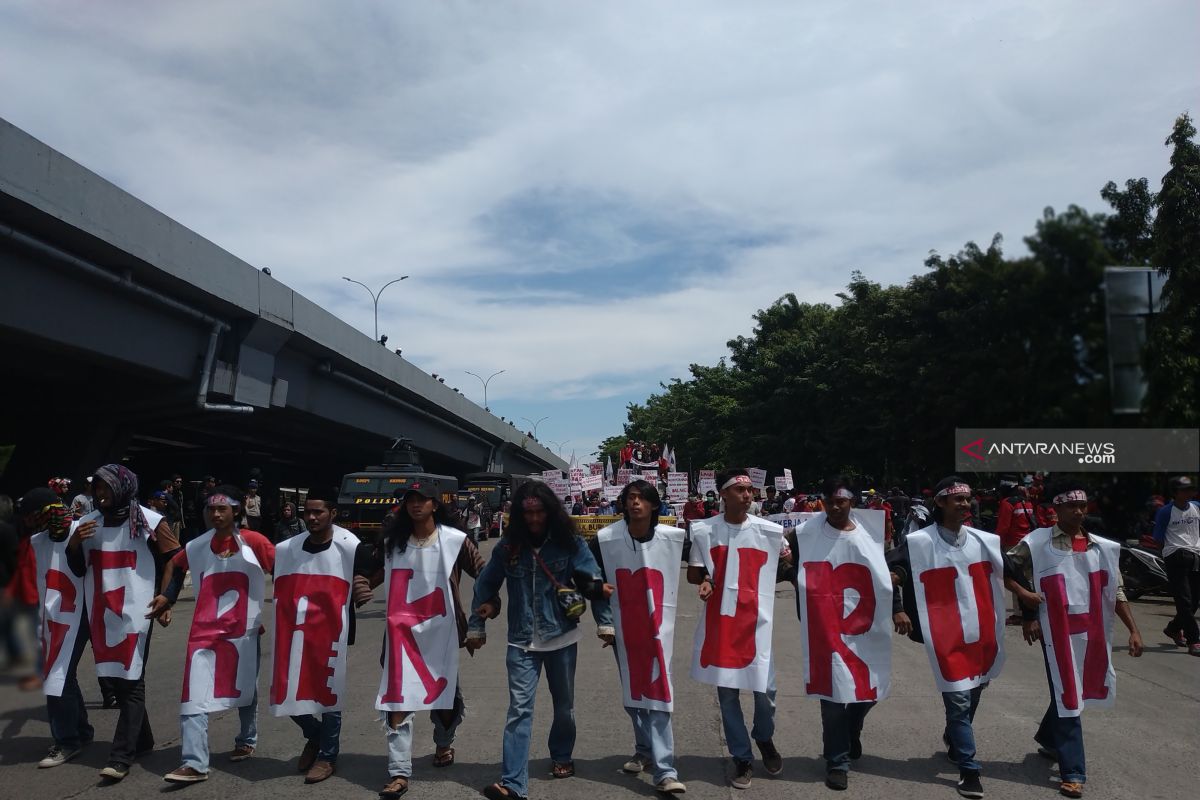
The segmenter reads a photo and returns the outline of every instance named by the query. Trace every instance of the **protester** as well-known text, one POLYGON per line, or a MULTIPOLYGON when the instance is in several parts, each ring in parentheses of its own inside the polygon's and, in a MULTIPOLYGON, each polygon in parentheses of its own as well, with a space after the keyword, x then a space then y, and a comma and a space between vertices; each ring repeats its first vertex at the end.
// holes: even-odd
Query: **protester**
MULTIPOLYGON (((35 622, 38 599, 33 553, 30 536, 39 529, 24 523, 25 511, 18 509, 23 521, 19 528, 13 525, 13 509, 11 497, 0 495, 0 544, 3 548, 0 561, 0 623, 0 640, 6 652, 8 669, 21 669, 33 666, 37 659, 37 651, 32 659, 29 654, 30 643, 24 629, 26 623, 35 622)), ((22 691, 36 690, 42 683, 37 672, 23 676, 18 684, 22 691)), ((59 502, 58 495, 46 486, 35 490, 48 502, 59 502)))
POLYGON ((208 732, 209 714, 237 707, 240 728, 228 758, 232 763, 252 758, 257 744, 257 686, 263 629, 261 617, 265 593, 265 575, 274 571, 275 547, 267 538, 252 530, 237 530, 235 523, 244 496, 235 486, 223 485, 208 497, 207 516, 213 528, 191 541, 166 564, 159 594, 152 600, 148 616, 170 624, 172 606, 176 603, 185 571, 191 570, 196 591, 195 610, 189 633, 183 673, 183 690, 180 714, 182 765, 164 776, 166 782, 184 784, 207 780, 210 760, 208 732), (234 591, 238 595, 228 612, 221 608, 234 591))
POLYGON ((1040 755, 1059 762, 1061 795, 1074 798, 1082 797, 1086 775, 1081 713, 1085 706, 1109 707, 1114 704, 1116 675, 1111 659, 1112 615, 1118 616, 1129 631, 1128 647, 1130 656, 1141 657, 1144 644, 1126 598, 1119 566, 1119 543, 1088 534, 1082 527, 1088 504, 1087 492, 1079 484, 1064 484, 1051 493, 1059 522, 1053 529, 1040 528, 1023 538, 1008 554, 1014 570, 1044 598, 1037 612, 1024 608, 1023 636, 1030 645, 1041 640, 1051 698, 1035 737, 1040 755), (1087 670, 1076 652, 1071 638, 1076 632, 1087 637, 1087 670), (1094 643, 1103 639, 1104 668, 1098 670, 1093 662, 1094 643), (1088 598, 1086 611, 1072 612, 1083 597, 1088 598))
POLYGON ((510 701, 504 733, 501 780, 482 790, 488 800, 505 800, 527 796, 528 764, 534 702, 539 677, 544 668, 555 711, 548 742, 554 778, 568 778, 575 774, 573 755, 576 733, 574 714, 574 680, 578 642, 583 636, 578 624, 584 597, 591 600, 601 636, 613 634, 611 614, 595 560, 557 498, 544 483, 530 481, 519 486, 513 496, 514 513, 476 584, 466 644, 469 653, 485 645, 485 619, 498 613, 489 601, 506 584, 508 595, 508 646, 506 656, 510 701))
POLYGON ((262 499, 258 494, 259 484, 257 480, 250 480, 247 485, 244 503, 244 512, 247 528, 260 533, 263 529, 263 518, 262 499))
POLYGON ((625 518, 600 530, 589 545, 611 594, 615 636, 603 635, 606 644, 615 644, 624 705, 633 725, 635 753, 622 769, 631 775, 650 770, 656 790, 667 794, 684 793, 687 787, 679 781, 675 763, 672 718, 674 692, 670 669, 678 594, 678 581, 685 531, 660 523, 658 489, 643 479, 626 484, 620 496, 625 518))
POLYGON ((53 742, 46 756, 37 763, 40 769, 57 767, 76 757, 94 736, 77 678, 77 665, 88 640, 86 627, 83 623, 83 582, 68 567, 66 548, 72 520, 70 511, 49 488, 36 488, 19 500, 23 526, 33 532, 30 543, 39 604, 38 635, 46 663, 39 662, 37 683, 43 689, 53 742))
MULTIPOLYGON (((436 487, 415 480, 403 494, 400 512, 389 521, 384 533, 383 551, 376 550, 367 570, 371 577, 355 576, 355 600, 360 603, 370 600, 372 588, 383 583, 387 600, 387 624, 381 659, 383 670, 376 705, 385 724, 389 779, 378 795, 384 800, 396 800, 408 791, 412 773, 412 736, 415 711, 430 710, 435 748, 433 767, 446 767, 455 763, 454 736, 467 711, 458 677, 458 650, 466 644, 467 620, 460 601, 460 580, 464 572, 476 580, 485 565, 473 541, 455 524, 455 516, 441 503, 436 487), (447 616, 448 598, 453 601, 454 621, 447 616), (413 667, 411 672, 403 666, 406 659, 413 667)), ((489 602, 499 613, 500 601, 494 597, 489 602)))
POLYGON ((885 521, 876 514, 855 514, 851 511, 858 495, 848 477, 827 479, 823 488, 825 510, 789 535, 796 561, 795 582, 805 650, 805 692, 820 699, 826 787, 838 791, 847 789, 850 763, 862 756, 862 732, 867 714, 890 690, 892 582, 884 559, 885 521), (845 667, 835 669, 835 655, 845 667))
POLYGON ((276 525, 274 541, 277 544, 300 533, 307 532, 303 519, 297 515, 295 504, 289 501, 284 503, 281 512, 281 517, 276 525))
POLYGON ((75 575, 84 578, 87 614, 97 675, 107 679, 120 710, 108 762, 99 774, 106 779, 117 782, 126 777, 135 758, 153 748, 154 738, 145 706, 145 668, 152 626, 144 611, 156 593, 157 559, 169 559, 180 547, 164 517, 138 503, 138 477, 123 465, 111 464, 97 468, 93 482, 97 510, 76 522, 68 541, 68 560, 75 575))
POLYGON ((782 771, 782 758, 773 742, 776 687, 771 645, 775 583, 779 579, 781 554, 784 550, 782 526, 749 514, 754 491, 746 469, 730 469, 717 474, 724 510, 723 516, 693 523, 687 581, 696 586, 706 607, 698 625, 691 674, 698 681, 716 686, 725 738, 733 763, 732 787, 749 789, 753 776, 751 738, 757 743, 767 774, 776 775, 782 771), (753 728, 748 734, 740 702, 740 689, 752 690, 754 707, 753 728), (730 553, 736 553, 736 564, 731 564, 730 553), (746 565, 759 565, 757 571, 746 565))
POLYGON ((1171 592, 1175 603, 1176 613, 1164 630, 1164 634, 1178 646, 1187 648, 1190 655, 1200 656, 1200 630, 1195 617, 1200 604, 1200 503, 1195 500, 1196 488, 1192 480, 1184 475, 1170 480, 1171 503, 1162 506, 1156 513, 1154 519, 1153 538, 1161 546, 1171 592))
POLYGON ((352 590, 357 565, 369 564, 372 547, 336 524, 338 491, 334 488, 314 487, 307 494, 304 513, 308 534, 286 540, 277 546, 273 589, 275 610, 273 679, 271 689, 271 709, 274 716, 289 716, 300 728, 306 742, 297 762, 298 771, 305 773, 305 784, 319 783, 334 773, 339 752, 349 646, 354 644, 355 624, 352 590), (304 605, 304 619, 314 616, 321 624, 301 623, 298 618, 300 606, 304 605), (293 636, 302 631, 304 645, 297 650, 293 645, 293 636), (306 675, 326 676, 315 687, 306 675))
MULTIPOLYGON (((892 606, 896 632, 925 645, 946 712, 946 723, 942 738, 959 770, 957 793, 970 799, 983 797, 973 724, 983 690, 999 675, 1004 662, 1004 597, 1001 576, 1007 571, 998 536, 966 526, 964 521, 970 513, 971 488, 955 475, 941 480, 935 488, 934 525, 909 534, 904 542, 888 553, 887 562, 897 586, 892 606)), ((1036 601, 1037 596, 1020 589, 1022 598, 1036 601)))
MULTIPOLYGON (((1032 504, 1026 499, 1024 487, 1009 483, 1006 497, 1000 501, 995 533, 1000 536, 1002 548, 1006 551, 1010 551, 1031 531, 1037 527, 1035 510, 1032 504)), ((1017 596, 1013 594, 1013 612, 1007 619, 1007 625, 1021 625, 1021 608, 1017 596)))
POLYGON ((71 501, 70 510, 73 517, 78 519, 94 510, 94 501, 92 495, 92 485, 93 479, 90 475, 86 480, 80 493, 75 496, 71 501))

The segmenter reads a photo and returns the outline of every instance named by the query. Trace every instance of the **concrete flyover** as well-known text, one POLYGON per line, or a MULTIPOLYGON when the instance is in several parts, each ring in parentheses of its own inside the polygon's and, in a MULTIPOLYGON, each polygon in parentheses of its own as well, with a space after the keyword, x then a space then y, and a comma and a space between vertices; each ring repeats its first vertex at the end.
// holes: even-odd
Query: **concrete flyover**
POLYGON ((398 435, 412 440, 430 470, 457 475, 490 467, 523 474, 566 465, 556 455, 301 295, 0 118, 0 345, 6 373, 0 422, 0 492, 17 493, 52 475, 79 477, 100 463, 123 458, 148 481, 177 470, 194 479, 202 470, 240 481, 255 466, 275 485, 335 483, 342 474, 379 461, 379 453, 398 435))

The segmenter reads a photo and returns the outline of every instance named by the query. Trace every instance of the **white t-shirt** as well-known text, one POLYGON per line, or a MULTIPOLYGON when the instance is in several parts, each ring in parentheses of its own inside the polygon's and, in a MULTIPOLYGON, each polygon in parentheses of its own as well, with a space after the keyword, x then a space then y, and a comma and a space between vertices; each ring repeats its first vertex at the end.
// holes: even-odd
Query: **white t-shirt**
POLYGON ((1164 558, 1178 550, 1187 550, 1200 553, 1200 511, 1195 504, 1189 502, 1186 508, 1182 510, 1172 504, 1170 516, 1164 538, 1163 554, 1164 558))

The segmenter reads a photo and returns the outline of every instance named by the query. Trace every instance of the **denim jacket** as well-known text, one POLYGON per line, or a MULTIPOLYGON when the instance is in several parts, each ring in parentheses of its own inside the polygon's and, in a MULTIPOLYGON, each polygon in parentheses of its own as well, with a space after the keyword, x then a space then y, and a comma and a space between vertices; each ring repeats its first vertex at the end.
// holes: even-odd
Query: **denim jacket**
MULTIPOLYGON (((509 541, 505 538, 496 545, 487 564, 475 582, 471 616, 468 623, 468 638, 485 639, 485 620, 474 611, 488 599, 497 595, 502 584, 507 584, 508 594, 508 643, 528 647, 536 634, 544 641, 568 632, 578 624, 565 616, 557 600, 555 587, 534 558, 533 549, 525 545, 515 557, 509 541)), ((577 546, 574 553, 567 552, 550 540, 540 548, 540 557, 561 585, 575 585, 574 574, 581 573, 592 576, 594 583, 591 587, 578 587, 592 605, 592 613, 601 634, 614 632, 610 603, 601 594, 602 580, 595 559, 581 537, 576 536, 577 546)))

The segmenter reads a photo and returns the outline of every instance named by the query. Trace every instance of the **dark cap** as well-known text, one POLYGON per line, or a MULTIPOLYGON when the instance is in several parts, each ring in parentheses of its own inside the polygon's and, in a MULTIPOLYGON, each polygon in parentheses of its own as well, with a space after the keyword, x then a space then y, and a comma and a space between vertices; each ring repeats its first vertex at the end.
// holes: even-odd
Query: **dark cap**
POLYGON ((1195 488, 1195 484, 1188 476, 1178 476, 1170 480, 1170 488, 1172 492, 1187 489, 1195 488))
POLYGON ((407 486, 403 493, 404 498, 411 493, 416 493, 428 499, 437 499, 438 493, 435 486, 421 481, 415 481, 407 486))
POLYGON ((29 491, 19 499, 17 506, 19 514, 23 515, 40 512, 45 507, 52 504, 61 503, 61 498, 52 490, 47 487, 38 487, 29 491))

